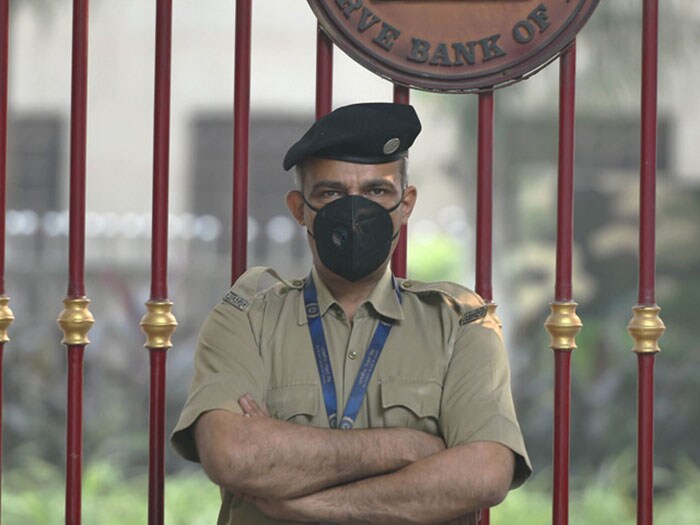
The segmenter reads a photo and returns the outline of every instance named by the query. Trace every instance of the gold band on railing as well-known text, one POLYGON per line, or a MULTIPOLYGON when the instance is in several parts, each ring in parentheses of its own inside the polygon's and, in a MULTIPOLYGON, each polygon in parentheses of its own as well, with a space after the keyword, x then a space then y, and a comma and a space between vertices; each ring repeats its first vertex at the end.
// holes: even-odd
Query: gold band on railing
POLYGON ((544 325, 550 336, 550 347, 554 350, 572 350, 577 348, 575 339, 582 327, 582 323, 576 312, 577 302, 556 302, 550 303, 551 311, 544 324, 544 325))
POLYGON ((140 323, 142 330, 146 336, 146 341, 144 346, 150 349, 168 349, 172 347, 171 337, 177 326, 177 321, 172 312, 173 303, 170 301, 149 301, 145 303, 147 308, 147 312, 143 317, 140 323))
POLYGON ((64 335, 62 343, 66 345, 88 345, 90 341, 87 335, 95 321, 93 316, 88 307, 90 300, 86 297, 78 298, 67 298, 63 300, 64 305, 64 309, 59 316, 57 322, 64 335))
POLYGON ((13 313, 9 306, 10 297, 2 295, 4 296, 0 296, 0 343, 6 343, 10 341, 8 330, 15 318, 13 313))
POLYGON ((656 305, 652 306, 642 306, 638 305, 633 308, 633 316, 627 327, 628 332, 635 342, 633 349, 634 353, 656 353, 660 351, 658 343, 665 331, 665 326, 659 315, 660 307, 656 305))

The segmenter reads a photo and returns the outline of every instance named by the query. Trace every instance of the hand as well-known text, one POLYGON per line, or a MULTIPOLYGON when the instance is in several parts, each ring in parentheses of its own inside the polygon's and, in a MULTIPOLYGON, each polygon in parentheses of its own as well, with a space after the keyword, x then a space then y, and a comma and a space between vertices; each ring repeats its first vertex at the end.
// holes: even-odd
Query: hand
POLYGON ((477 510, 460 517, 453 520, 449 521, 447 525, 479 525, 480 521, 480 511, 477 510))
POLYGON ((246 417, 271 417, 266 406, 260 407, 255 400, 250 394, 246 394, 237 401, 239 405, 243 411, 246 417))
POLYGON ((413 435, 414 439, 412 442, 413 454, 415 455, 411 458, 411 462, 415 462, 438 453, 446 449, 446 445, 443 439, 439 436, 435 436, 428 433, 415 431, 413 435))

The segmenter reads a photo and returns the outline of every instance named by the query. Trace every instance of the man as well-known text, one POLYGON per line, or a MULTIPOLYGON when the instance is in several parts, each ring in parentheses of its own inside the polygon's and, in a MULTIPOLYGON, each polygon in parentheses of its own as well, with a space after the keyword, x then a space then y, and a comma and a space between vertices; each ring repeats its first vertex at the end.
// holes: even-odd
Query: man
POLYGON ((395 279, 388 268, 400 227, 408 221, 416 200, 416 188, 406 183, 407 151, 420 131, 420 124, 412 106, 378 103, 353 105, 338 109, 316 122, 285 156, 284 169, 296 166, 298 187, 286 195, 289 212, 307 232, 314 265, 306 280, 284 281, 269 269, 253 268, 243 275, 209 316, 200 334, 192 389, 172 438, 175 449, 185 458, 201 462, 208 476, 223 489, 219 524, 261 524, 303 522, 365 523, 443 523, 473 515, 478 509, 497 504, 529 475, 530 467, 512 403, 508 365, 499 327, 476 294, 452 282, 428 284, 395 279), (279 282, 258 292, 258 280, 267 272, 279 282))

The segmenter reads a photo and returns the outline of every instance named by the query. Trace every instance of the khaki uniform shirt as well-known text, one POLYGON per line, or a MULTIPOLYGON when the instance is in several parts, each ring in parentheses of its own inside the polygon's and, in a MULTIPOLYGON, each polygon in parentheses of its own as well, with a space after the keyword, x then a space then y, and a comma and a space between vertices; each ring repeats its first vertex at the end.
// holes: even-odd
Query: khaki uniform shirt
MULTIPOLYGON (((341 415, 380 315, 395 321, 370 382, 354 428, 405 427, 443 436, 448 448, 473 441, 496 441, 516 452, 516 467, 512 487, 518 486, 529 476, 531 469, 511 398, 509 366, 497 320, 486 312, 483 300, 474 292, 453 283, 426 283, 398 280, 403 301, 399 302, 388 270, 364 304, 359 307, 351 325, 322 280, 312 271, 337 391, 338 412, 341 415)), ((172 436, 173 448, 186 459, 199 461, 191 429, 198 417, 208 410, 221 409, 243 413, 236 400, 248 392, 260 403, 266 404, 273 417, 299 424, 328 428, 328 421, 305 311, 302 280, 284 281, 267 268, 253 268, 241 277, 210 314, 202 328, 195 358, 195 375, 188 398, 172 436), (262 292, 257 291, 259 278, 268 272, 280 281, 262 292)), ((282 522, 267 518, 255 508, 222 490, 222 505, 218 524, 264 525, 282 522)))

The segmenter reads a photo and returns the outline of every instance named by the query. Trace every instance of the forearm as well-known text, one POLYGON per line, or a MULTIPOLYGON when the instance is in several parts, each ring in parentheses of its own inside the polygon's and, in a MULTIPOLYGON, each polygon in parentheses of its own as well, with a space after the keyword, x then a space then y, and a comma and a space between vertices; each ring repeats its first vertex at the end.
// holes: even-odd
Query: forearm
POLYGON ((476 443, 447 450, 412 464, 395 472, 339 486, 295 500, 284 502, 255 501, 262 511, 275 517, 300 521, 323 521, 354 524, 406 524, 443 523, 478 509, 498 504, 505 496, 511 480, 513 471, 513 455, 509 449, 494 443, 476 443))
POLYGON ((362 478, 391 472, 440 450, 442 446, 439 439, 421 432, 405 429, 387 429, 343 431, 302 426, 264 417, 249 418, 221 411, 213 411, 203 415, 196 427, 195 435, 202 462, 207 472, 214 481, 235 493, 244 493, 269 498, 291 498, 362 478))

